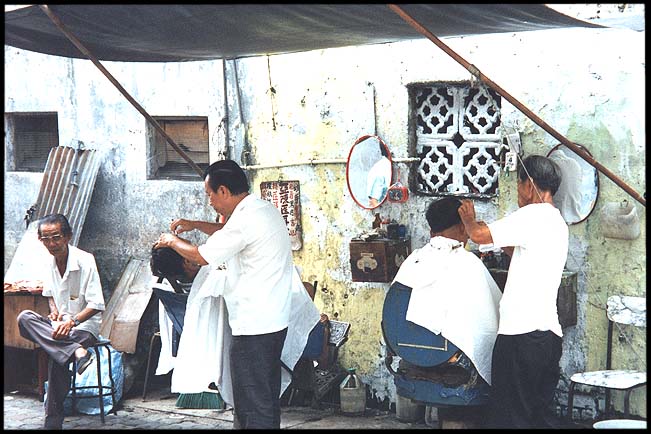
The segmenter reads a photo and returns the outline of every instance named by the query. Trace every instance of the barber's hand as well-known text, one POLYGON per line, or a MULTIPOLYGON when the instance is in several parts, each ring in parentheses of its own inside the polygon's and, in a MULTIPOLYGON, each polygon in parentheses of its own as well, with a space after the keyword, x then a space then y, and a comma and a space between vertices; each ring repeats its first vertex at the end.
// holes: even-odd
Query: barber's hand
POLYGON ((458 210, 458 213, 463 223, 470 222, 476 222, 476 216, 473 201, 468 199, 466 199, 461 201, 461 205, 458 210))
POLYGON ((182 219, 177 219, 172 222, 170 226, 170 230, 176 235, 195 229, 190 220, 182 219))
POLYGON ((52 325, 54 330, 53 329, 52 337, 55 339, 62 339, 68 336, 71 330, 74 326, 74 322, 71 318, 67 321, 53 321, 52 325))
POLYGON ((157 249, 159 248, 166 247, 172 247, 173 243, 179 238, 175 236, 175 235, 167 233, 163 233, 155 243, 153 247, 157 249))
POLYGON ((56 321, 60 319, 59 318, 60 314, 57 312, 50 312, 47 317, 52 321, 56 321))

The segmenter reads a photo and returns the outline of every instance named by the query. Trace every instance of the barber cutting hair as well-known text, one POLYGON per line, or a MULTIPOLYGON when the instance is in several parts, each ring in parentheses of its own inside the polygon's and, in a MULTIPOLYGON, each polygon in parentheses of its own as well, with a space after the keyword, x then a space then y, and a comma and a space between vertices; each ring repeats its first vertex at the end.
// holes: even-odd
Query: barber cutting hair
POLYGON ((512 256, 503 295, 500 302, 498 335, 494 346, 492 360, 492 384, 488 415, 488 428, 549 428, 554 426, 550 411, 555 389, 559 379, 559 362, 562 350, 562 333, 556 306, 557 296, 568 251, 568 227, 552 199, 561 182, 561 171, 551 159, 534 154, 524 159, 519 166, 517 188, 519 209, 503 218, 488 224, 476 219, 473 202, 465 199, 458 211, 471 241, 480 244, 493 244, 512 256))

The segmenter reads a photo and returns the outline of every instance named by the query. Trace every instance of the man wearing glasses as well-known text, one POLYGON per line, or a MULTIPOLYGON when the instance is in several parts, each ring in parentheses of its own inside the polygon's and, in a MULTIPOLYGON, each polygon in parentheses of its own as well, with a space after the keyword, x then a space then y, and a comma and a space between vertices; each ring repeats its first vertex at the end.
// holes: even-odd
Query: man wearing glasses
POLYGON ((63 404, 68 393, 72 374, 69 370, 69 363, 76 359, 78 368, 77 373, 82 374, 92 361, 93 353, 85 349, 97 341, 102 317, 101 312, 105 309, 103 294, 94 256, 69 244, 72 237, 72 229, 66 217, 61 214, 51 214, 40 219, 38 223, 38 237, 52 256, 45 262, 46 269, 43 276, 43 296, 47 297, 50 310, 50 315, 44 317, 30 310, 22 311, 18 316, 18 323, 21 336, 38 344, 48 355, 48 390, 45 405, 45 429, 61 429, 64 417, 63 404))

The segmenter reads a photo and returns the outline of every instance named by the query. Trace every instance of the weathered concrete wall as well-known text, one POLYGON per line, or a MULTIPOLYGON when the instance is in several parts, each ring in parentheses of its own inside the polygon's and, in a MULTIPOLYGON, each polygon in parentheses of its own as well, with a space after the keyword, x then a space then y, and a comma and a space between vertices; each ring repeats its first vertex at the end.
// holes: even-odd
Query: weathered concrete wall
MULTIPOLYGON (((26 52, 5 47, 5 111, 58 111, 60 144, 74 146, 79 139, 89 148, 97 149, 104 153, 104 159, 99 172, 79 245, 95 254, 106 296, 116 284, 130 256, 147 258, 151 247, 160 232, 167 230, 172 218, 183 216, 190 218, 209 218, 211 209, 206 205, 202 179, 197 175, 197 181, 146 180, 146 120, 89 61, 68 59, 26 52)), ((218 61, 181 64, 146 64, 104 62, 105 67, 151 115, 208 116, 209 125, 216 127, 223 116, 223 87, 215 84, 222 83, 222 62, 218 61)), ((37 199, 42 173, 5 173, 5 272, 9 265, 13 250, 22 237, 24 211, 37 199)), ((210 144, 217 140, 217 129, 210 131, 210 144)))
MULTIPOLYGON (((470 80, 470 74, 429 41, 420 41, 326 50, 227 62, 228 94, 228 131, 230 155, 244 164, 270 165, 315 159, 344 159, 357 136, 378 132, 397 158, 408 157, 408 83, 470 80)), ((5 111, 59 111, 61 145, 79 139, 107 150, 79 246, 95 253, 105 286, 114 286, 129 255, 147 257, 152 242, 174 216, 211 220, 215 214, 206 206, 202 183, 145 180, 145 121, 89 62, 34 54, 5 47, 5 111)), ((566 137, 586 146, 595 157, 639 192, 645 192, 644 34, 625 30, 584 30, 534 32, 445 39, 446 43, 566 137)), ((254 194, 259 194, 260 181, 300 180, 304 247, 293 255, 306 281, 319 281, 316 302, 323 312, 352 324, 349 340, 339 354, 344 367, 355 367, 378 400, 395 400, 394 383, 383 364, 384 348, 380 327, 383 300, 389 284, 351 282, 348 243, 353 236, 370 227, 373 213, 357 206, 346 189, 345 164, 334 163, 260 169, 250 172, 254 194)), ((565 404, 568 377, 575 372, 605 367, 605 300, 610 294, 646 295, 646 209, 638 205, 643 235, 632 241, 606 239, 601 235, 597 210, 585 222, 571 226, 569 269, 579 272, 578 325, 565 329, 559 403, 565 404)), ((107 67, 152 115, 208 115, 212 143, 223 143, 217 128, 223 116, 222 62, 172 64, 126 64, 106 62, 107 67)), ((5 173, 5 271, 20 236, 23 212, 36 197, 41 175, 5 173)), ((431 199, 411 194, 407 204, 383 204, 377 211, 407 225, 414 249, 423 246, 429 237, 424 212, 431 199)), ((547 153, 557 142, 503 99, 502 122, 520 129, 525 153, 547 153)), ((500 176, 500 197, 477 204, 478 215, 489 222, 517 209, 515 175, 500 176)), ((617 345, 614 358, 616 365, 646 370, 645 333, 630 332, 630 342, 617 345)), ((628 196, 602 175, 597 209, 606 202, 623 200, 628 196)), ((646 416, 646 390, 633 394, 632 412, 646 416)), ((594 399, 578 397, 576 403, 590 408, 582 416, 594 413, 594 399)), ((408 167, 398 163, 402 183, 406 184, 408 167)), ((622 408, 621 397, 614 395, 618 408, 622 408)))

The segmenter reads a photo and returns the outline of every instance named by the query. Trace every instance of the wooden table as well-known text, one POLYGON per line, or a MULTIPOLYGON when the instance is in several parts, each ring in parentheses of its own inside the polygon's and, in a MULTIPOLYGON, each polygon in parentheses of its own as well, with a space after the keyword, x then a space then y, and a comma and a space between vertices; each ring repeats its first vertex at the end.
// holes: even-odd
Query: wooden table
MULTIPOLYGON (((4 292, 4 347, 20 349, 35 352, 38 359, 38 381, 37 391, 40 400, 43 400, 44 392, 44 384, 47 378, 47 355, 38 345, 24 338, 20 335, 17 321, 17 317, 20 312, 27 309, 32 310, 44 316, 49 315, 49 308, 47 298, 38 293, 32 293, 25 291, 15 292, 4 292)), ((5 363, 5 372, 12 367, 5 363)))

